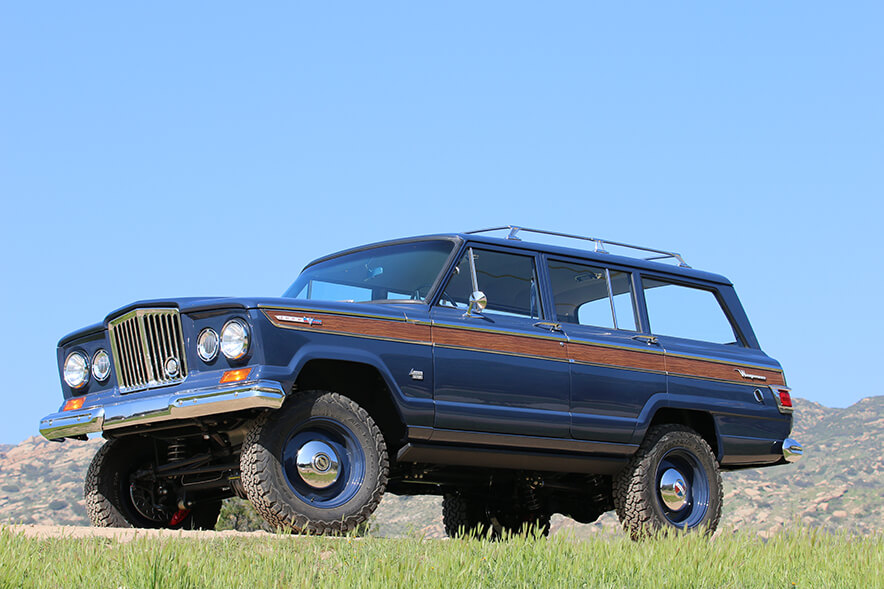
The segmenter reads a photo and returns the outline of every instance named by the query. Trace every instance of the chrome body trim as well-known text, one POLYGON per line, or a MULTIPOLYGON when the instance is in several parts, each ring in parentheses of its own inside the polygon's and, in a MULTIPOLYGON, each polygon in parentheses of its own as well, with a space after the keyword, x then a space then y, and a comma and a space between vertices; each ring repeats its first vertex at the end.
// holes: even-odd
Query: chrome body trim
POLYGON ((111 353, 118 386, 122 394, 160 386, 174 385, 183 381, 188 373, 180 315, 177 308, 144 308, 133 310, 108 322, 108 335, 111 345, 111 353), (167 375, 164 367, 170 358, 175 358, 179 365, 179 372, 174 378, 167 375))
POLYGON ((782 444, 782 448, 783 456, 786 462, 793 463, 801 459, 803 455, 803 448, 799 442, 791 438, 786 438, 782 444))
POLYGON ((161 394, 134 399, 121 398, 120 402, 70 411, 53 413, 41 419, 39 431, 48 440, 170 420, 185 419, 256 408, 277 409, 282 406, 286 394, 279 382, 261 380, 248 383, 189 390, 167 395, 161 394))
POLYGON ((789 393, 791 399, 791 388, 779 385, 769 385, 769 388, 773 396, 780 413, 785 414, 790 414, 794 412, 794 406, 784 406, 779 393, 782 391, 789 393))

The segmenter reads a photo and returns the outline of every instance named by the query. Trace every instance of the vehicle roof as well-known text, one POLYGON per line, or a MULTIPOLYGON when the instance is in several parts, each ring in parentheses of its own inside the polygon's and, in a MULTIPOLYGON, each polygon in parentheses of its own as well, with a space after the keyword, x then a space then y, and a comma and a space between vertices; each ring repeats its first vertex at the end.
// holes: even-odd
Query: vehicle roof
POLYGON ((727 285, 732 285, 730 280, 721 275, 701 270, 634 257, 598 252, 588 249, 574 248, 532 241, 508 239, 480 234, 454 233, 432 234, 376 242, 344 250, 316 259, 308 264, 305 269, 318 263, 345 255, 378 247, 420 241, 439 239, 447 239, 459 242, 471 242, 544 253, 593 261, 603 264, 614 264, 658 273, 727 285))

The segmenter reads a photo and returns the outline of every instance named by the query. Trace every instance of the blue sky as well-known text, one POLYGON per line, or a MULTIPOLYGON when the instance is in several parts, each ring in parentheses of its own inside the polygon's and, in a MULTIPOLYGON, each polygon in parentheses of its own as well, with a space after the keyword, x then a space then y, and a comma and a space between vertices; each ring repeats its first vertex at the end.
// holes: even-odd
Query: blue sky
POLYGON ((1 394, 0 443, 14 443, 37 432, 38 419, 61 404, 54 347, 59 337, 133 300, 168 296, 281 294, 308 260, 371 240, 513 223, 591 235, 681 251, 692 266, 725 274, 734 281, 765 351, 782 362, 795 394, 835 407, 884 392, 877 376, 884 323, 881 318, 884 131, 884 45, 880 33, 884 4, 795 2, 755 3, 474 3, 31 3, 0 1, 0 192, 3 205, 0 367, 7 380, 1 394))

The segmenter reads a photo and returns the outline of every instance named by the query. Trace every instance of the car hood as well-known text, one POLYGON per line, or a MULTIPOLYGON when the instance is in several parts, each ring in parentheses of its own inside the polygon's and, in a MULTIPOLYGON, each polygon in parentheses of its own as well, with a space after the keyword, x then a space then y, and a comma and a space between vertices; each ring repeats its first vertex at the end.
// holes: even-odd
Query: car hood
POLYGON ((103 321, 74 331, 62 337, 57 345, 62 346, 74 340, 105 330, 109 321, 135 309, 148 308, 177 308, 182 313, 191 313, 210 310, 227 309, 250 309, 262 307, 271 308, 284 308, 341 313, 363 314, 368 313, 400 317, 404 316, 403 306, 413 307, 424 303, 355 303, 309 300, 275 297, 183 297, 161 299, 139 300, 119 308, 108 314, 103 321))

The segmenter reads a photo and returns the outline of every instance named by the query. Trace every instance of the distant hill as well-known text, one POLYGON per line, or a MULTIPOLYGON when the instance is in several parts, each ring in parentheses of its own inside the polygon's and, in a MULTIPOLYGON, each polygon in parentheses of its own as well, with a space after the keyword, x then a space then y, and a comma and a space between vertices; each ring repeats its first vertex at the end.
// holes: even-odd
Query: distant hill
MULTIPOLYGON (((796 416, 793 436, 807 446, 804 458, 794 465, 725 473, 725 511, 721 528, 749 528, 765 536, 796 522, 830 530, 842 529, 860 533, 884 530, 884 395, 864 399, 845 409, 830 408, 795 398, 796 416)), ((90 460, 103 440, 55 443, 34 436, 15 446, 0 446, 0 523, 88 524, 82 496, 82 481, 90 460)), ((438 497, 400 497, 387 495, 373 518, 372 530, 379 535, 399 535, 417 533, 430 537, 442 537, 441 502, 438 497)), ((553 518, 554 533, 569 533, 578 537, 617 530, 618 524, 613 514, 607 514, 594 524, 582 525, 560 516, 553 518)), ((242 527, 255 524, 248 505, 231 500, 219 522, 219 528, 242 527)))

